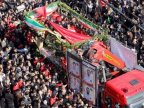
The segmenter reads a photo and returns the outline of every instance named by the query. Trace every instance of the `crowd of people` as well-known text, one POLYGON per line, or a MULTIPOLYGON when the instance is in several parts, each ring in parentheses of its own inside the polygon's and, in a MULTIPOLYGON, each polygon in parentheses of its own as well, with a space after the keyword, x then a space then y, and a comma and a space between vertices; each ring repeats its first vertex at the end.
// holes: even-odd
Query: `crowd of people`
MULTIPOLYGON (((19 0, 10 1, 4 2, 0 4, 0 52, 0 107, 3 108, 91 108, 91 105, 83 98, 81 94, 69 89, 67 85, 67 79, 66 74, 62 69, 56 68, 54 64, 48 60, 36 53, 37 51, 37 47, 35 43, 34 35, 38 35, 32 30, 24 23, 24 14, 30 11, 35 8, 50 3, 56 0, 41 0, 37 1, 33 0, 25 0, 27 1, 19 0), (16 7, 22 4, 24 4, 26 8, 22 11, 19 12, 16 7)), ((139 25, 143 26, 144 16, 144 2, 141 0, 110 0, 110 3, 115 7, 104 6, 100 6, 97 1, 93 0, 60 0, 66 3, 71 7, 90 20, 94 23, 101 25, 103 28, 107 28, 110 36, 114 37, 121 42, 130 47, 136 50, 138 54, 138 63, 144 67, 144 31, 137 26, 139 25), (113 9, 114 8, 119 9, 123 14, 129 17, 131 21, 128 20, 113 9)), ((93 31, 82 30, 89 33, 93 31)), ((62 25, 65 26, 65 22, 61 22, 62 25)), ((70 26, 66 25, 66 29, 70 26)), ((72 23, 75 23, 74 19, 72 23)), ((79 29, 83 29, 83 25, 82 27, 79 29)))
POLYGON ((107 28, 110 36, 114 37, 115 38, 128 47, 137 52, 137 54, 138 64, 139 64, 144 67, 144 24, 144 1, 142 0, 105 0, 103 1, 108 1, 107 3, 103 2, 101 1, 103 0, 62 0, 65 2, 74 9, 94 23, 100 25, 104 28, 107 28), (108 6, 107 4, 108 2, 108 6))
POLYGON ((30 11, 30 10, 42 5, 41 3, 35 1, 31 2, 26 1, 24 2, 20 1, 14 2, 6 2, 2 3, 0 11, 0 43, 1 41, 0 48, 0 107, 3 108, 64 108, 83 107, 88 108, 86 107, 91 107, 87 100, 83 99, 81 94, 68 88, 67 83, 67 78, 66 74, 63 69, 57 67, 50 61, 41 56, 37 51, 37 47, 35 41, 34 35, 39 35, 29 28, 24 22, 24 13, 30 11), (25 3, 26 9, 20 12, 19 13, 15 7, 21 5, 19 4, 25 3))

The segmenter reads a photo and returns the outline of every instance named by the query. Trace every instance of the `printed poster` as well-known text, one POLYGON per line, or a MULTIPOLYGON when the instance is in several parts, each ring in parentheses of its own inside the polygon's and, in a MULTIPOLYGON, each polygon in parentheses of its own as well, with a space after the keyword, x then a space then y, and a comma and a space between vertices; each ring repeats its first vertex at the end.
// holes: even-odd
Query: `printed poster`
POLYGON ((83 62, 82 65, 82 79, 85 83, 89 84, 94 87, 95 87, 95 82, 96 74, 95 71, 96 73, 95 68, 96 70, 95 66, 93 66, 85 62, 83 62))
POLYGON ((80 79, 72 75, 69 75, 70 87, 70 88, 79 92, 80 91, 81 81, 80 79))
POLYGON ((95 104, 96 96, 95 92, 95 88, 94 88, 90 86, 85 83, 83 83, 82 86, 82 91, 84 98, 93 103, 94 104, 95 104))
POLYGON ((78 77, 80 77, 81 67, 80 68, 80 63, 72 58, 69 58, 69 66, 68 64, 69 68, 69 73, 71 73, 78 77))

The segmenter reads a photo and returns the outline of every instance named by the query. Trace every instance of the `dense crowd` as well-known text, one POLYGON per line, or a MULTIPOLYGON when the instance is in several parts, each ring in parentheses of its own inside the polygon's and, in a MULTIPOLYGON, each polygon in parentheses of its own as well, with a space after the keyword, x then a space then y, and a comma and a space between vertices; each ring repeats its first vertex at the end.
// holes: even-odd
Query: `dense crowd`
POLYGON ((104 0, 106 1, 110 1, 106 3, 108 3, 111 5, 104 5, 101 1, 103 0, 62 0, 65 2, 74 9, 87 18, 96 24, 102 25, 104 27, 102 28, 107 28, 109 32, 109 35, 115 38, 121 42, 125 45, 129 47, 133 50, 137 52, 138 56, 137 55, 138 60, 138 64, 144 66, 144 1, 142 0, 104 0))
POLYGON ((24 2, 16 2, 6 2, 2 4, 0 11, 0 42, 1 40, 0 49, 0 107, 3 108, 63 108, 84 107, 86 108, 90 106, 87 100, 83 99, 82 95, 72 90, 68 89, 66 73, 60 68, 58 68, 50 61, 41 56, 37 51, 38 48, 35 44, 35 39, 34 35, 38 35, 26 25, 23 21, 23 17, 24 13, 29 11, 32 9, 42 5, 42 4, 34 1, 32 2, 25 1, 26 10, 20 12, 19 13, 15 7, 23 3, 24 2))
MULTIPOLYGON (((35 44, 35 32, 30 29, 24 22, 24 13, 25 13, 37 7, 47 4, 55 0, 44 0, 40 1, 30 0, 22 1, 24 0, 15 0, 12 2, 7 2, 1 3, 0 10, 0 64, 0 107, 3 108, 51 108, 91 108, 88 102, 80 94, 75 91, 68 89, 66 82, 67 82, 66 74, 63 71, 63 69, 56 68, 55 65, 48 60, 38 54, 36 54, 37 48, 35 44), (19 12, 16 7, 24 3, 26 8, 22 11, 19 12)), ((101 25, 109 30, 109 35, 117 39, 126 45, 136 50, 138 54, 138 63, 144 66, 144 32, 136 25, 143 25, 144 17, 144 2, 141 0, 110 0, 110 3, 114 5, 114 7, 119 9, 122 13, 130 17, 131 21, 129 21, 127 20, 116 12, 110 7, 106 6, 101 7, 95 0, 62 0, 81 14, 95 23, 101 25), (136 24, 131 24, 132 20, 136 24)), ((89 33, 93 31, 82 30, 89 33)), ((65 26, 65 22, 61 22, 62 25, 65 26)), ((79 28, 83 30, 83 26, 79 28)))

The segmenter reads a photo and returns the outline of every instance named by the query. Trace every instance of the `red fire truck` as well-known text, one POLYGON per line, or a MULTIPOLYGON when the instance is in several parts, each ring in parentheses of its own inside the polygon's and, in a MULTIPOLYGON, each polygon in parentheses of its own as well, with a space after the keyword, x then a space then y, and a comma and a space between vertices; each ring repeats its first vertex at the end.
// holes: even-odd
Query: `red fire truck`
POLYGON ((111 65, 113 68, 116 67, 120 70, 116 72, 113 72, 115 71, 111 68, 112 69, 108 72, 107 73, 104 69, 100 74, 103 74, 101 78, 99 76, 99 80, 103 79, 103 80, 102 84, 101 82, 99 83, 102 88, 99 92, 100 97, 99 103, 100 101, 99 106, 101 108, 144 108, 144 80, 143 75, 144 75, 143 71, 137 70, 128 71, 126 68, 124 61, 123 61, 119 58, 110 52, 107 48, 103 43, 98 41, 94 41, 92 45, 90 46, 88 50, 85 54, 90 60, 92 64, 98 66, 100 64, 99 66, 102 67, 108 68, 110 67, 106 67, 111 65), (103 63, 102 64, 99 62, 103 61, 103 63), (109 73, 111 77, 108 77, 109 73), (107 64, 109 65, 106 65, 107 64), (126 71, 123 71, 124 70, 126 71))
POLYGON ((113 79, 106 82, 104 89, 104 92, 102 92, 102 104, 103 104, 102 108, 144 108, 144 79, 143 77, 144 73, 140 71, 136 70, 134 70, 127 73, 113 79))
MULTIPOLYGON (((83 54, 83 57, 88 59, 92 65, 98 67, 97 72, 99 76, 100 77, 95 77, 96 80, 95 79, 94 83, 96 82, 96 85, 93 85, 93 87, 99 86, 103 89, 99 89, 99 91, 95 91, 98 93, 98 97, 101 97, 96 99, 98 99, 98 100, 96 104, 101 103, 96 107, 103 108, 144 108, 144 84, 143 71, 134 70, 130 71, 129 71, 124 67, 126 67, 124 61, 123 61, 115 55, 111 53, 108 49, 106 45, 103 44, 103 42, 95 41, 94 41, 91 46, 87 47, 89 48, 85 50, 83 54), (99 80, 99 83, 97 83, 97 80, 99 80), (99 69, 102 68, 101 70, 99 69)), ((75 67, 81 66, 82 62, 74 62, 74 60, 72 59, 70 59, 71 63, 70 65, 72 65, 72 62, 75 67)), ((78 70, 75 72, 78 72, 82 70, 82 69, 79 68, 77 69, 71 66, 71 71, 78 70)), ((85 70, 90 67, 92 66, 86 63, 84 64, 88 65, 84 67, 86 68, 85 70)), ((74 12, 73 14, 78 17, 78 19, 83 17, 79 17, 79 15, 74 12)), ((47 51, 46 50, 44 56, 48 56, 51 55, 47 53, 47 51)), ((81 78, 83 76, 78 73, 78 76, 79 77, 81 78)), ((91 23, 85 19, 83 19, 83 21, 87 21, 87 23, 91 23)), ((77 78, 75 77, 76 80, 80 82, 78 78, 77 78)), ((69 35, 65 35, 69 38, 71 37, 69 35)), ((60 27, 59 28, 58 26, 56 31, 58 31, 60 27)), ((65 63, 66 66, 68 62, 62 62, 65 63)), ((78 34, 74 37, 77 38, 78 34)), ((63 32, 66 29, 62 29, 63 32)), ((61 35, 64 35, 64 33, 61 33, 61 35)), ((88 75, 92 78, 94 77, 92 76, 88 75)), ((92 80, 88 82, 92 82, 93 84, 92 80)), ((79 84, 78 86, 81 85, 83 84, 79 84)), ((72 12, 74 11, 70 11, 68 12, 72 12)), ((93 70, 95 71, 95 67, 93 70)), ((64 61, 65 59, 61 60, 64 61)), ((78 39, 81 40, 81 39, 82 38, 78 39)), ((88 39, 87 37, 86 41, 88 39)), ((84 88, 83 92, 85 90, 84 88)), ((73 33, 68 33, 71 34, 73 33)), ((88 69, 87 72, 88 74, 88 69)))

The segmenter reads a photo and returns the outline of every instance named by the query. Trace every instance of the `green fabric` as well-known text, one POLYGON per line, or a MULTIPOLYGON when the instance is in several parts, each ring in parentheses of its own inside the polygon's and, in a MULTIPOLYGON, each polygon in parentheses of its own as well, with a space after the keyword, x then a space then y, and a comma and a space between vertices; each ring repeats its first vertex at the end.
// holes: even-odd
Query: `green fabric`
MULTIPOLYGON (((99 29, 101 29, 102 33, 100 34, 105 36, 103 37, 107 37, 107 30, 103 29, 102 27, 93 23, 79 14, 67 5, 65 3, 59 2, 54 2, 50 4, 46 7, 48 10, 49 11, 52 9, 54 9, 58 7, 63 10, 71 14, 81 22, 88 26, 89 27, 94 30, 99 29)), ((47 28, 42 24, 36 21, 36 19, 31 19, 32 15, 34 18, 36 14, 34 11, 32 11, 28 12, 25 16, 25 20, 26 22, 29 26, 34 28, 35 29, 40 30, 44 30, 49 32, 55 36, 56 36, 56 38, 60 41, 61 41, 60 37, 55 33, 49 29, 47 28)), ((69 47, 74 47, 69 44, 70 43, 65 43, 65 46, 71 48, 69 47)), ((76 46, 81 46, 79 45, 83 44, 83 42, 81 43, 76 44, 76 46)), ((110 20, 108 17, 108 22, 110 22, 110 20)), ((97 37, 99 36, 94 36, 94 38, 97 37)))
POLYGON ((45 26, 41 24, 36 21, 31 19, 32 18, 26 17, 25 16, 25 20, 26 22, 38 27, 43 28, 47 28, 45 26))
POLYGON ((107 23, 109 23, 110 25, 111 21, 110 16, 109 18, 108 16, 107 23))

